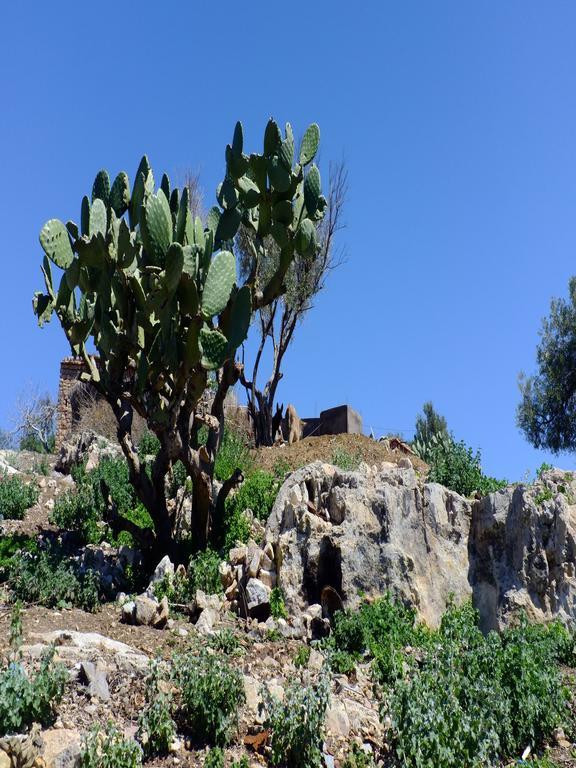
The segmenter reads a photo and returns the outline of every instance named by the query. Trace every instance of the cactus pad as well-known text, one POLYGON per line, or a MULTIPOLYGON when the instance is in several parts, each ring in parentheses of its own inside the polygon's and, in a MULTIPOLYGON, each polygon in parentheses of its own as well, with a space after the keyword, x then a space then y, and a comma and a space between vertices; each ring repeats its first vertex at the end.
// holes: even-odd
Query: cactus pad
POLYGON ((206 278, 202 299, 202 312, 205 318, 209 318, 219 314, 226 306, 236 279, 236 263, 234 255, 227 251, 221 251, 214 258, 210 264, 206 278))
POLYGON ((201 361, 202 367, 207 370, 215 370, 221 367, 226 359, 228 352, 228 339, 219 331, 214 329, 210 329, 205 326, 200 330, 199 339, 202 356, 201 361))
POLYGON ((74 256, 70 242, 68 231, 63 223, 56 219, 51 219, 45 224, 40 233, 40 242, 43 249, 51 261, 59 267, 63 269, 67 269, 73 261, 74 256))
POLYGON ((300 149, 300 154, 299 161, 301 165, 306 165, 311 162, 314 158, 318 149, 320 138, 320 131, 317 124, 313 122, 307 129, 304 135, 300 149))

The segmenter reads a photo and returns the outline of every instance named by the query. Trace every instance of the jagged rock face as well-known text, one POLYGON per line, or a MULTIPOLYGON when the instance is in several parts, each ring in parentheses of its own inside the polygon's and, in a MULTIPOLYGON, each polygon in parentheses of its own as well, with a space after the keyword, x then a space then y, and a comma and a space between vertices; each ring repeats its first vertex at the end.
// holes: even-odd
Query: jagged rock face
POLYGON ((267 524, 265 541, 274 545, 279 579, 288 609, 292 612, 300 611, 307 605, 320 603, 336 590, 345 607, 357 607, 362 596, 377 597, 387 590, 415 606, 421 618, 432 626, 437 626, 451 594, 457 604, 470 597, 471 589, 468 579, 468 542, 471 520, 471 502, 436 484, 422 485, 407 461, 404 467, 388 464, 372 468, 365 465, 357 472, 342 472, 332 466, 317 462, 289 475, 279 494, 267 524))
POLYGON ((542 474, 539 482, 529 486, 512 486, 486 497, 475 505, 470 540, 470 557, 474 602, 480 613, 483 630, 498 629, 506 625, 523 610, 531 620, 544 621, 559 618, 573 622, 576 618, 576 484, 571 473, 555 469, 542 474))
POLYGON ((69 474, 74 466, 78 466, 86 460, 86 467, 88 471, 95 468, 102 458, 119 458, 122 454, 120 446, 109 441, 91 430, 87 430, 73 435, 62 443, 56 464, 55 469, 64 474, 69 474))

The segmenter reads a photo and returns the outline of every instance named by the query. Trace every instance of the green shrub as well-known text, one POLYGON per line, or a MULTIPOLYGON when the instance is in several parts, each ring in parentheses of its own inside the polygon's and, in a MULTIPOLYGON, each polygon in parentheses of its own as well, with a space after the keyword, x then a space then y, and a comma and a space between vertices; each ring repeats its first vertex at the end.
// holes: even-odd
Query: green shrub
POLYGON ((45 726, 53 720, 54 706, 61 701, 68 676, 63 664, 53 664, 54 648, 48 651, 42 658, 37 670, 26 671, 19 659, 19 652, 22 636, 21 620, 18 605, 13 612, 11 624, 10 641, 14 656, 0 670, 0 736, 21 732, 35 722, 45 726))
POLYGON ((542 504, 553 499, 553 495, 552 491, 548 488, 543 488, 535 497, 534 501, 538 505, 542 504))
POLYGON ((283 592, 280 587, 275 587, 271 590, 270 599, 270 611, 273 618, 278 619, 288 619, 288 613, 285 605, 283 592))
POLYGON ((307 666, 310 658, 311 652, 310 646, 304 645, 298 649, 294 658, 294 665, 298 668, 302 668, 307 666))
POLYGON ((559 663, 568 652, 568 634, 558 626, 532 626, 523 621, 519 628, 485 636, 479 631, 476 611, 468 605, 458 608, 449 607, 438 632, 429 634, 428 642, 417 663, 408 663, 402 674, 397 675, 392 686, 385 678, 383 711, 392 713, 395 751, 402 764, 408 768, 423 768, 434 765, 440 768, 456 768, 465 765, 474 768, 494 764, 502 757, 518 755, 529 743, 537 749, 568 716, 567 695, 562 683, 559 663))
POLYGON ((287 688, 283 702, 273 698, 265 685, 261 692, 266 714, 265 727, 270 729, 271 733, 270 745, 271 749, 270 762, 272 766, 289 766, 293 768, 320 768, 322 760, 323 727, 329 696, 329 683, 326 675, 321 675, 315 685, 305 685, 300 681, 296 681, 287 688))
POLYGON ((196 590, 200 589, 207 594, 216 594, 222 592, 219 570, 221 559, 218 553, 210 549, 207 549, 192 556, 189 563, 188 570, 189 594, 194 595, 196 590))
POLYGON ((248 475, 236 493, 227 499, 224 523, 224 530, 218 533, 218 547, 223 543, 225 552, 235 545, 237 541, 246 542, 250 536, 250 524, 244 514, 247 509, 251 509, 256 519, 265 522, 270 514, 280 486, 280 481, 278 477, 262 470, 256 470, 248 475))
POLYGON ((99 577, 96 572, 89 570, 81 573, 75 560, 66 557, 57 549, 23 553, 19 558, 14 558, 9 570, 8 585, 13 599, 29 603, 35 603, 50 607, 66 608, 78 607, 88 611, 95 611, 99 606, 99 577))
POLYGON ((204 764, 204 768, 225 768, 225 759, 223 750, 219 747, 215 747, 210 749, 205 760, 204 764))
POLYGON ((16 475, 5 475, 0 478, 0 519, 22 520, 26 511, 32 507, 38 501, 39 495, 39 490, 37 485, 32 482, 26 484, 21 478, 16 475))
POLYGON ((0 582, 5 581, 8 577, 10 569, 14 563, 16 555, 27 552, 32 553, 37 552, 38 544, 35 538, 22 534, 11 534, 0 537, 0 582))
POLYGON ((171 745, 176 737, 176 727, 171 714, 173 702, 171 694, 166 692, 166 686, 162 686, 162 678, 158 662, 153 662, 151 666, 150 673, 146 682, 146 704, 139 717, 137 737, 142 744, 145 756, 162 756, 168 754, 171 745))
POLYGON ((230 666, 226 659, 205 649, 174 657, 173 668, 174 679, 180 691, 181 713, 184 724, 196 742, 222 746, 228 742, 238 724, 238 710, 245 700, 242 674, 230 666))
POLYGON ((456 442, 452 436, 444 436, 434 441, 429 448, 425 459, 430 466, 429 481, 439 483, 464 496, 469 496, 478 491, 482 496, 507 486, 505 479, 501 481, 483 474, 481 466, 481 456, 479 451, 475 452, 462 441, 456 442))
POLYGON ((134 740, 125 738, 120 730, 110 722, 103 731, 99 725, 94 726, 83 742, 79 764, 81 768, 137 768, 143 764, 143 753, 141 748, 134 740))
POLYGON ((209 638, 208 644, 214 651, 223 653, 227 655, 237 655, 242 651, 239 639, 235 632, 233 630, 225 628, 216 633, 209 638))
POLYGON ((143 434, 138 444, 138 452, 141 458, 148 456, 156 456, 160 448, 160 442, 157 436, 151 430, 146 430, 143 434))
POLYGON ((73 475, 77 487, 58 498, 50 517, 51 522, 63 529, 76 532, 83 543, 97 544, 105 539, 115 545, 134 545, 132 536, 123 530, 116 539, 109 528, 103 522, 108 504, 108 494, 119 514, 142 528, 152 527, 152 521, 148 512, 138 500, 129 479, 127 464, 123 459, 104 458, 94 470, 87 472, 84 466, 75 468, 73 475), (103 493, 104 487, 108 489, 106 497, 103 493))
POLYGON ((362 456, 360 453, 352 454, 344 448, 337 447, 332 451, 331 462, 330 463, 344 471, 356 471, 362 461, 362 456))
POLYGON ((356 743, 354 743, 343 764, 343 768, 375 768, 375 763, 372 755, 363 751, 356 743))
POLYGON ((238 434, 228 427, 226 427, 224 433, 223 439, 215 461, 215 478, 222 482, 228 479, 233 474, 236 469, 239 469, 245 474, 251 473, 253 463, 248 445, 241 435, 238 434))

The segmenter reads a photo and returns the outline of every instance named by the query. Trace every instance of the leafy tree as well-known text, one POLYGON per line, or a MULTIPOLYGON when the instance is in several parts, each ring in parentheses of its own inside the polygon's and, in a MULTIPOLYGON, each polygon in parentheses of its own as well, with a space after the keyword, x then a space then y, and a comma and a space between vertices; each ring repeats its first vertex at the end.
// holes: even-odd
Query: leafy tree
POLYGON ((132 190, 125 172, 119 173, 111 185, 107 171, 97 173, 91 199, 83 198, 80 226, 51 219, 43 228, 39 238, 46 255, 42 264, 47 292, 34 295, 34 309, 41 326, 55 312, 75 354, 85 359, 87 379, 110 405, 118 424, 118 439, 128 463, 131 483, 153 520, 153 536, 146 552, 151 561, 166 553, 181 559, 175 532, 177 522, 168 510, 165 480, 175 462, 181 461, 192 481, 192 536, 195 549, 204 549, 209 541, 212 519, 243 475, 238 471, 218 486, 213 483, 215 462, 224 431, 224 398, 242 375, 242 366, 234 356, 247 334, 252 312, 273 304, 285 291, 285 279, 295 258, 314 258, 318 248, 317 228, 328 202, 321 194, 320 172, 313 162, 319 143, 319 128, 314 123, 306 130, 297 159, 290 124, 283 137, 277 124, 271 119, 265 129, 263 154, 244 155, 242 125, 237 123, 232 144, 226 147, 226 176, 217 191, 218 204, 209 211, 204 224, 190 215, 188 189, 172 189, 165 173, 157 192, 148 159, 142 158, 132 190), (230 249, 241 224, 253 232, 254 268, 238 286, 235 259, 230 249), (132 435, 133 413, 139 414, 158 438, 159 449, 152 462, 139 454, 132 435), (260 262, 265 259, 267 237, 272 237, 281 250, 277 265, 262 278, 260 262), (65 271, 56 290, 52 279, 51 262, 65 271), (216 390, 207 398, 209 372, 216 371, 216 390))
MULTIPOLYGON (((285 354, 293 339, 297 327, 313 307, 315 298, 324 288, 328 275, 341 261, 342 254, 335 247, 335 239, 338 231, 343 228, 342 215, 348 186, 346 169, 343 163, 331 166, 330 173, 328 202, 324 218, 316 225, 319 247, 313 255, 296 255, 285 275, 286 291, 269 304, 258 308, 254 316, 253 327, 258 338, 258 343, 250 380, 243 375, 240 380, 246 391, 249 411, 253 425, 256 445, 273 445, 283 406, 278 407, 276 418, 274 414, 278 384, 283 377, 282 366, 285 354), (272 363, 270 373, 263 387, 259 379, 267 345, 272 347, 272 363)), ((237 236, 237 246, 240 254, 242 275, 248 276, 256 271, 258 281, 265 282, 277 268, 281 258, 281 247, 274 237, 269 236, 263 240, 263 249, 259 254, 255 247, 253 229, 242 226, 237 236)))
POLYGON ((576 277, 569 282, 569 300, 555 299, 551 302, 550 316, 544 319, 540 333, 541 340, 537 348, 538 373, 531 377, 519 376, 522 399, 518 407, 517 416, 518 425, 530 443, 537 448, 547 448, 556 453, 563 450, 576 451, 576 277))
POLYGON ((432 401, 424 402, 421 414, 417 416, 414 440, 421 444, 428 444, 433 436, 447 435, 448 431, 446 419, 435 411, 432 401))

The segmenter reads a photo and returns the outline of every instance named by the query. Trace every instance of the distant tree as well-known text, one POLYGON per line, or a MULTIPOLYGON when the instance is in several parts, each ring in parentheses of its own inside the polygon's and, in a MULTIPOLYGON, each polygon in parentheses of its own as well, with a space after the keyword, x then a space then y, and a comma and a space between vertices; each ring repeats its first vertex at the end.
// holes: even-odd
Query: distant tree
POLYGON ((43 453, 50 453, 54 450, 55 438, 55 422, 57 406, 56 402, 47 394, 40 395, 36 390, 21 396, 17 402, 14 420, 15 426, 12 434, 19 436, 19 446, 21 450, 31 450, 43 453))
POLYGON ((421 414, 417 416, 414 440, 420 444, 426 444, 430 442, 431 438, 435 436, 448 435, 448 431, 446 419, 435 411, 432 401, 424 402, 421 414))
MULTIPOLYGON (((249 379, 244 373, 240 379, 246 393, 249 412, 253 426, 256 445, 272 445, 282 412, 282 406, 275 408, 277 388, 283 376, 282 366, 286 352, 293 339, 297 326, 313 307, 315 299, 325 286, 328 274, 343 261, 342 251, 336 248, 335 235, 343 227, 342 216, 348 185, 348 177, 345 163, 341 162, 330 166, 328 202, 324 217, 317 225, 318 250, 314 255, 296 256, 285 276, 285 292, 268 305, 262 306, 255 312, 252 327, 258 339, 258 344, 249 379), (267 343, 271 344, 272 362, 268 377, 263 386, 259 381, 267 343)), ((236 243, 240 258, 242 276, 246 278, 254 273, 257 263, 256 280, 264 284, 279 266, 281 259, 281 247, 272 236, 265 237, 260 252, 255 247, 256 232, 247 227, 241 227, 237 236, 236 243)))
POLYGON ((538 373, 530 378, 520 374, 520 386, 522 397, 517 413, 518 426, 532 445, 537 448, 546 448, 554 452, 576 450, 576 276, 569 281, 569 300, 552 299, 549 317, 544 319, 540 333, 541 340, 537 348, 538 373))

